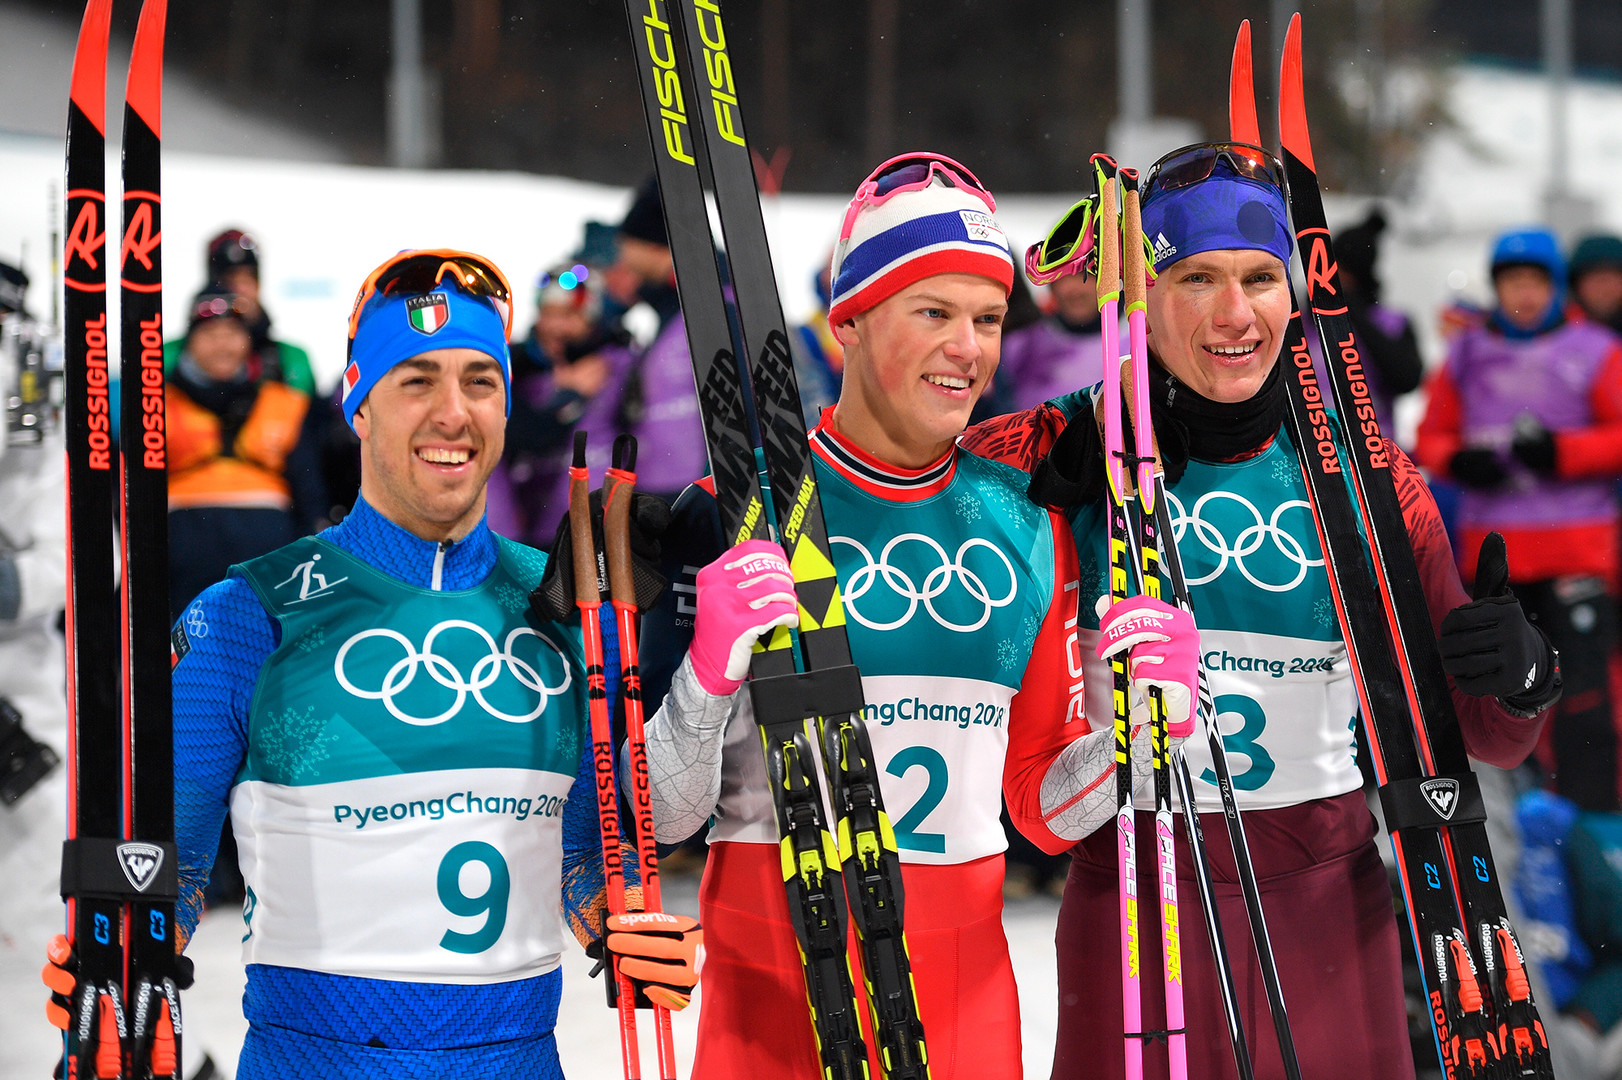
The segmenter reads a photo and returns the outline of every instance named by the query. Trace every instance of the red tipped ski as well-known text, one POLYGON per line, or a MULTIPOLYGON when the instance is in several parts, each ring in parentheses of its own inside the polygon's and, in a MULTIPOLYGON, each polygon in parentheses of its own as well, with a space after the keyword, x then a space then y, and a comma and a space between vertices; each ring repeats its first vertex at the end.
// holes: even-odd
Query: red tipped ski
POLYGON ((111 0, 90 0, 86 8, 77 43, 70 93, 70 102, 93 127, 97 134, 105 136, 106 68, 112 6, 111 0))
POLYGON ((1295 156, 1306 169, 1316 174, 1305 112, 1301 48, 1301 18, 1299 12, 1293 15, 1287 31, 1281 64, 1279 114, 1280 139, 1283 149, 1295 156))
MULTIPOLYGON (((1398 863, 1442 1064, 1450 1077, 1553 1078, 1551 1059, 1503 900, 1484 824, 1485 810, 1468 759, 1392 473, 1394 456, 1369 408, 1362 350, 1339 292, 1337 265, 1313 162, 1303 99, 1300 20, 1297 14, 1287 33, 1281 72, 1279 116, 1288 203, 1306 273, 1307 300, 1327 357, 1333 399, 1341 418, 1357 418, 1357 437, 1346 440, 1344 455, 1353 483, 1351 499, 1337 474, 1313 500, 1328 560, 1355 567, 1354 574, 1331 573, 1359 687, 1383 808, 1398 863), (1326 512, 1339 515, 1339 523, 1326 529, 1326 512), (1365 563, 1361 530, 1372 556, 1365 563)), ((1312 433, 1324 415, 1324 401, 1298 328, 1292 327, 1288 344, 1295 376, 1289 380, 1300 446, 1332 446, 1312 433)), ((1339 474, 1338 456, 1331 452, 1321 465, 1339 474)), ((1303 470, 1313 479, 1314 465, 1303 454, 1303 470)))
POLYGON ((1230 138, 1234 141, 1262 146, 1254 88, 1250 23, 1248 19, 1242 21, 1237 35, 1231 63, 1229 103, 1230 125, 1230 138))
POLYGON ((163 65, 163 48, 166 25, 167 0, 146 0, 142 8, 137 28, 126 90, 126 106, 137 113, 150 130, 154 138, 161 139, 161 116, 163 65))
POLYGON ((70 1010, 63 1073, 70 1080, 121 1075, 124 1064, 124 908, 117 893, 99 886, 94 870, 108 870, 121 837, 124 777, 117 654, 104 637, 118 622, 112 535, 107 526, 115 501, 108 383, 109 338, 106 307, 107 261, 104 152, 106 69, 111 0, 92 0, 85 12, 74 61, 66 140, 66 237, 64 255, 64 419, 69 527, 66 607, 69 797, 62 891, 67 900, 68 932, 79 954, 78 990, 70 1010))
POLYGON ((119 258, 121 297, 121 480, 120 499, 126 759, 131 782, 125 794, 125 839, 137 849, 158 852, 160 876, 130 900, 127 1002, 131 1077, 171 1077, 178 1067, 182 1027, 175 976, 175 875, 172 712, 168 631, 167 463, 164 397, 161 235, 161 106, 166 0, 145 0, 137 27, 126 87, 123 138, 123 219, 119 258))
POLYGON ((123 318, 122 440, 114 452, 109 358, 114 338, 105 307, 109 257, 104 151, 110 0, 90 0, 75 53, 66 142, 67 235, 64 246, 64 364, 69 534, 67 605, 70 802, 61 883, 80 971, 62 1073, 71 1080, 171 1077, 178 1069, 181 1024, 175 974, 176 857, 173 839, 172 730, 167 636, 166 454, 162 368, 159 158, 164 0, 148 0, 140 18, 125 97, 123 230, 118 254, 123 318), (115 583, 113 538, 107 525, 116 508, 122 532, 123 585, 115 583), (119 648, 109 647, 116 626, 119 648))

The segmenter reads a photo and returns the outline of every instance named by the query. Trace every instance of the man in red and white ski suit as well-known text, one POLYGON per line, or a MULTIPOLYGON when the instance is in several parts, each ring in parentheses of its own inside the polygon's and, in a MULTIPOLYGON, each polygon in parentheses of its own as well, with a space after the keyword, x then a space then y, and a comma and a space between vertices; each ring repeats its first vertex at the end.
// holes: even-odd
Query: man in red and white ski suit
MULTIPOLYGON (((996 369, 1013 263, 989 194, 962 165, 931 155, 910 155, 881 165, 853 200, 833 262, 830 322, 847 358, 841 396, 811 432, 811 445, 854 658, 863 674, 865 713, 886 808, 895 830, 905 890, 905 927, 931 1071, 936 1079, 1012 1080, 1023 1075, 1017 993, 1001 921, 1004 836, 999 819, 1004 792, 1051 846, 1074 842, 1086 829, 1069 814, 1082 776, 1114 752, 1107 733, 1084 740, 1075 631, 1075 555, 1064 520, 1024 499, 1024 477, 1003 466, 960 453, 954 443, 996 369)), ((753 643, 771 628, 798 622, 791 573, 780 547, 757 540, 726 549, 712 491, 695 487, 681 499, 665 547, 678 580, 669 607, 651 621, 643 641, 650 668, 675 667, 669 694, 649 727, 650 776, 660 840, 679 841, 714 818, 700 905, 710 937, 694 1076, 821 1077, 786 891, 759 732, 747 694, 740 692, 753 643)), ((1125 602, 1105 623, 1148 619, 1154 629, 1118 641, 1188 712, 1198 639, 1191 618, 1154 601, 1125 602)))

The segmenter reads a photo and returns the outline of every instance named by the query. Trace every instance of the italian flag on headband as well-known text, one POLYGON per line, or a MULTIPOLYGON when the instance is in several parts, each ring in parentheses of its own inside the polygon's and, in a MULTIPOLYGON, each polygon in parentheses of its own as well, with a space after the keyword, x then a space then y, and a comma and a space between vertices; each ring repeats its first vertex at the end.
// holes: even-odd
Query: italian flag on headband
POLYGON ((439 292, 407 299, 407 311, 410 324, 418 332, 428 335, 434 334, 449 321, 449 308, 447 294, 439 292))

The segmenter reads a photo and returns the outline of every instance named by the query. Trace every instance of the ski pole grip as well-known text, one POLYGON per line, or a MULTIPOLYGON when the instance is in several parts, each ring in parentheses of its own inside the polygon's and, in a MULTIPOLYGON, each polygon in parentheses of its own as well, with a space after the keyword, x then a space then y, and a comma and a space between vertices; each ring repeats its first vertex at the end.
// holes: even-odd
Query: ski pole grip
MULTIPOLYGON (((630 538, 630 515, 635 486, 635 474, 615 466, 605 474, 603 489, 604 547, 610 597, 614 603, 635 606, 636 602, 635 578, 630 538)), ((633 442, 631 452, 633 461, 635 452, 633 442)))
POLYGON ((1121 173, 1124 196, 1121 248, 1124 311, 1129 314, 1135 306, 1145 307, 1147 272, 1143 240, 1140 197, 1135 170, 1123 169, 1121 173))
MULTIPOLYGON (((1134 401, 1135 385, 1133 363, 1130 358, 1124 358, 1121 362, 1121 382, 1123 401, 1134 401)), ((1164 460, 1161 454, 1158 442, 1158 433, 1151 422, 1150 426, 1151 444, 1151 453, 1154 458, 1156 474, 1165 475, 1164 460)), ((1103 418, 1101 404, 1095 411, 1098 421, 1102 426, 1103 418)), ((1132 420, 1128 415, 1128 424, 1132 420)))
POLYGON ((569 472, 569 516, 576 603, 580 605, 601 603, 601 588, 598 570, 598 560, 589 498, 589 473, 585 463, 586 432, 577 432, 574 441, 574 460, 569 472))
POLYGON ((1117 295, 1120 287, 1120 222, 1116 186, 1116 165, 1107 155, 1095 154, 1092 158, 1100 191, 1100 212, 1097 219, 1099 233, 1098 254, 1098 296, 1101 307, 1111 295, 1117 295))

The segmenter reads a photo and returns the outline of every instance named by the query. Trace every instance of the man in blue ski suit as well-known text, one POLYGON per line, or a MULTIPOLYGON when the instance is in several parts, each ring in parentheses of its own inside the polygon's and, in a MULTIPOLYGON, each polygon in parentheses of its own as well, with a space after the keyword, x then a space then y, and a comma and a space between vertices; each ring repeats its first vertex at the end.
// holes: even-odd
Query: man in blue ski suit
MULTIPOLYGON (((229 812, 247 885, 244 1010, 249 1024, 238 1077, 561 1077, 553 1030, 559 1005, 565 922, 584 944, 602 938, 604 887, 586 713, 587 687, 578 628, 545 621, 529 608, 548 556, 493 534, 484 522, 486 480, 501 457, 508 404, 510 295, 498 269, 467 252, 402 252, 370 275, 352 314, 343 406, 362 447, 361 497, 343 523, 236 567, 189 606, 173 629, 176 820, 182 942, 195 929, 222 819, 229 812)), ((659 981, 691 991, 701 936, 693 920, 673 918, 667 933, 689 948, 659 981)), ((54 990, 71 977, 69 944, 58 938, 46 974, 54 990)), ((622 960, 649 939, 634 932, 611 936, 622 960)))

